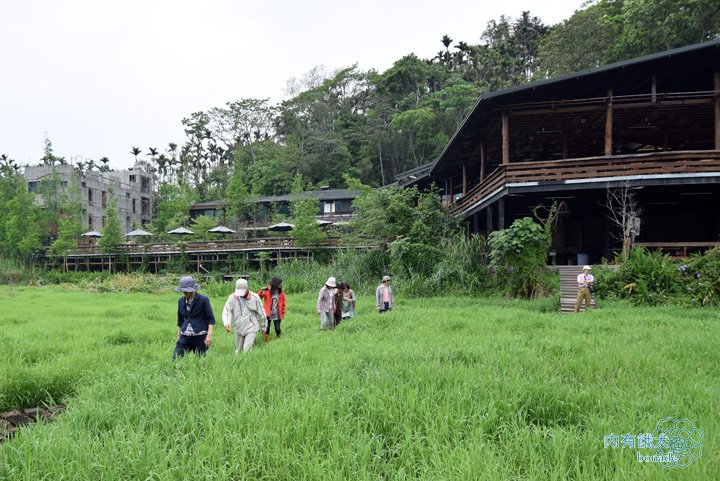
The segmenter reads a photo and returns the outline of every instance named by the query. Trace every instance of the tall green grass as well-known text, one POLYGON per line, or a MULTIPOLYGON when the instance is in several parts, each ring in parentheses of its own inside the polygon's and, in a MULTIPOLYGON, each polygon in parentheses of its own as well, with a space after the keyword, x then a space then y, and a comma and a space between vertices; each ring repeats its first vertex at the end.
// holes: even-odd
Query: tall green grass
MULTIPOLYGON (((613 480, 660 479, 714 480, 720 471, 719 444, 720 354, 715 343, 720 334, 719 311, 673 308, 637 308, 625 303, 604 303, 606 308, 575 317, 545 312, 541 303, 458 297, 399 298, 393 312, 374 314, 370 296, 360 296, 357 316, 331 332, 319 333, 313 295, 290 295, 282 340, 256 344, 249 353, 235 357, 233 336, 218 329, 213 347, 206 358, 186 357, 173 364, 170 359, 175 337, 176 295, 84 293, 54 288, 11 288, 6 290, 0 325, 3 331, 1 409, 63 400, 69 408, 52 423, 24 428, 0 447, 0 479, 23 480, 332 479, 424 479, 613 480), (603 437, 610 433, 651 432, 658 420, 670 416, 690 419, 705 433, 703 456, 685 470, 664 470, 657 465, 637 463, 634 450, 603 449, 603 437)), ((224 298, 211 298, 218 316, 224 298)))

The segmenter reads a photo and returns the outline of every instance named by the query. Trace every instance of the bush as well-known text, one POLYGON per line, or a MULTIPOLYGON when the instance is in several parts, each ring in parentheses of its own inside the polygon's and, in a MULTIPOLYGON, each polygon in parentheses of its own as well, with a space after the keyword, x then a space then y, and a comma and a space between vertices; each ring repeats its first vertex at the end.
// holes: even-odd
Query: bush
POLYGON ((689 304, 712 305, 716 305, 720 303, 720 244, 702 255, 696 254, 691 257, 687 263, 678 267, 682 284, 681 290, 688 299, 689 304))
POLYGON ((0 284, 16 284, 25 283, 30 280, 30 276, 25 266, 20 261, 4 258, 0 258, 0 284))
POLYGON ((644 248, 635 248, 630 253, 627 261, 620 267, 620 277, 625 283, 623 288, 625 296, 629 298, 634 304, 645 305, 653 305, 664 304, 672 297, 679 292, 679 278, 677 266, 669 255, 658 251, 650 251, 644 248))

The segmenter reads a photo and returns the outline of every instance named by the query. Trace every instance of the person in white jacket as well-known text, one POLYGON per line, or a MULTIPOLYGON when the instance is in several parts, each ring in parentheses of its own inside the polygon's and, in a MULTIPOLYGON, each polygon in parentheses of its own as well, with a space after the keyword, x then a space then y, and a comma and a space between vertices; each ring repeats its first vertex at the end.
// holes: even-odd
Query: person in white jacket
POLYGON ((258 331, 262 328, 264 332, 267 326, 267 318, 263 304, 258 295, 249 290, 247 280, 239 278, 236 282, 236 288, 234 293, 229 296, 223 310, 222 317, 223 323, 227 332, 230 332, 232 326, 236 340, 236 354, 242 351, 247 352, 252 346, 258 331))

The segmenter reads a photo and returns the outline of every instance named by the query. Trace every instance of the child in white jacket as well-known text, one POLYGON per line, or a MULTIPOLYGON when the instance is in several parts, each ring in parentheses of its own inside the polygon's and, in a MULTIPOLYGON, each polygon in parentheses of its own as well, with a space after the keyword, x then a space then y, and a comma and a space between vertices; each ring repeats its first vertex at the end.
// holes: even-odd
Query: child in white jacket
POLYGON ((236 289, 234 293, 229 296, 223 310, 222 317, 226 331, 230 332, 232 326, 235 334, 236 342, 236 354, 241 351, 246 352, 251 348, 253 344, 258 331, 262 328, 264 332, 267 326, 267 319, 264 307, 258 295, 249 290, 247 280, 243 279, 236 280, 236 289))

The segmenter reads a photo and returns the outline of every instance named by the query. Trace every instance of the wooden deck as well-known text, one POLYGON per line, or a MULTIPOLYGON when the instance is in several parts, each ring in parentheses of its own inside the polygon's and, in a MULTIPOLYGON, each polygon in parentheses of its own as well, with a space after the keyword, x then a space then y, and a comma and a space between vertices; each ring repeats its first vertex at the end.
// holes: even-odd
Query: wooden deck
POLYGON ((451 207, 451 214, 460 215, 485 198, 509 184, 534 182, 541 183, 564 183, 575 181, 619 177, 677 174, 720 173, 720 150, 704 151, 658 152, 622 156, 594 157, 579 159, 531 162, 515 162, 505 165, 501 165, 482 182, 471 189, 451 207))

